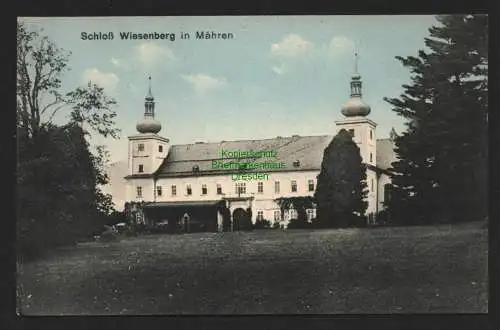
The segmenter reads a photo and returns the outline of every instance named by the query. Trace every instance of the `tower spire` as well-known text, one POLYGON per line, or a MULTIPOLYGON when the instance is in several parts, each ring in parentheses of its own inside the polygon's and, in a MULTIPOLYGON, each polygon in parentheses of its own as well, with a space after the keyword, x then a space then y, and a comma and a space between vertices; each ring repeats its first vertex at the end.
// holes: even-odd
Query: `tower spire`
POLYGON ((358 52, 356 47, 354 55, 354 74, 357 75, 358 75, 358 52))
POLYGON ((161 129, 161 124, 155 120, 155 103, 154 98, 151 91, 151 76, 149 76, 148 92, 145 98, 144 108, 145 106, 144 114, 144 118, 138 122, 137 127, 136 125, 137 130, 141 133, 152 133, 157 134, 161 129))

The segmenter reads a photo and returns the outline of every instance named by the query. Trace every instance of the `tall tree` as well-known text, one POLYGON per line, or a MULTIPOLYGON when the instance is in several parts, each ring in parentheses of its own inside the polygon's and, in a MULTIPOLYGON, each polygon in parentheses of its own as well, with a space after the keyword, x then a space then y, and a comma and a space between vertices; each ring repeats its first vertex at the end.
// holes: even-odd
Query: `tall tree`
POLYGON ((418 57, 395 57, 413 72, 412 85, 403 85, 405 91, 400 98, 384 99, 394 106, 394 112, 408 120, 407 124, 408 130, 396 139, 396 151, 400 160, 393 164, 396 174, 393 179, 395 190, 389 210, 393 213, 392 219, 397 219, 401 222, 421 223, 426 222, 467 220, 483 216, 486 212, 487 114, 488 105, 487 94, 487 54, 488 24, 486 15, 447 15, 436 17, 440 25, 429 28, 430 36, 424 40, 431 51, 418 51, 418 57))
POLYGON ((82 128, 87 126, 98 134, 116 138, 119 132, 114 126, 115 113, 112 108, 116 101, 106 95, 103 88, 91 83, 67 93, 62 92, 61 76, 68 68, 69 53, 57 47, 53 41, 35 31, 28 31, 22 23, 18 22, 17 29, 17 92, 18 170, 18 207, 19 211, 18 224, 19 243, 25 248, 37 249, 53 245, 64 244, 79 238, 94 227, 100 213, 110 213, 109 204, 110 197, 102 193, 99 186, 108 182, 105 172, 106 150, 99 146, 95 155, 90 151, 87 139, 89 133, 82 128), (55 114, 62 110, 68 111, 69 123, 60 127, 52 123, 55 114))
POLYGON ((352 137, 346 130, 342 129, 325 149, 320 173, 318 177, 318 182, 315 197, 317 205, 317 220, 320 226, 329 227, 339 227, 356 226, 363 222, 367 205, 366 199, 367 195, 366 170, 366 165, 362 163, 362 160, 359 149, 352 137))

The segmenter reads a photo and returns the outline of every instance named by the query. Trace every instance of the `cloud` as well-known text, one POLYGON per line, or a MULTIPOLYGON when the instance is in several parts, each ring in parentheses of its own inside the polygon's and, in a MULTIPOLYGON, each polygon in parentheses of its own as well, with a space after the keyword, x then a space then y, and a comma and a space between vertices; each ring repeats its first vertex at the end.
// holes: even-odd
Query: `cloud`
POLYGON ((164 46, 159 46, 158 44, 151 42, 147 43, 143 43, 136 47, 137 57, 140 63, 149 68, 153 67, 157 64, 163 61, 170 61, 175 59, 173 52, 168 48, 164 46))
POLYGON ((350 39, 344 36, 336 36, 331 39, 329 43, 328 48, 329 55, 341 55, 345 53, 351 53, 353 52, 355 47, 355 43, 350 39))
POLYGON ((285 58, 290 58, 299 57, 304 55, 311 51, 314 47, 313 43, 296 34, 289 34, 280 42, 271 45, 270 51, 272 56, 280 57, 285 58))
POLYGON ((280 66, 273 66, 272 68, 273 72, 274 72, 279 75, 281 75, 285 73, 284 66, 282 63, 280 66))
POLYGON ((212 90, 222 87, 227 83, 225 78, 212 77, 207 75, 201 74, 197 74, 195 75, 182 75, 183 79, 193 85, 194 88, 198 93, 203 94, 212 90))
POLYGON ((112 60, 110 60, 113 65, 117 67, 121 67, 123 65, 122 60, 114 58, 113 56, 111 59, 112 60))
POLYGON ((91 68, 85 70, 82 77, 82 83, 86 84, 90 81, 104 88, 108 91, 112 91, 116 90, 117 86, 118 86, 119 80, 118 76, 114 73, 110 72, 108 73, 102 72, 96 68, 91 68))

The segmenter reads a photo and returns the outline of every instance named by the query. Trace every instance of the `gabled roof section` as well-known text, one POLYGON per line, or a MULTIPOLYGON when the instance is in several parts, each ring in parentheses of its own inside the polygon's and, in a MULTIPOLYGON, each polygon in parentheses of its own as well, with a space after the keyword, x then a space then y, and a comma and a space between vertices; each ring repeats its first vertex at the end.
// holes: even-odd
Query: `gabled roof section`
POLYGON ((198 175, 221 174, 229 174, 230 171, 223 169, 212 169, 212 160, 222 160, 225 162, 236 161, 237 159, 223 158, 221 154, 222 150, 233 151, 269 151, 273 150, 277 152, 275 158, 250 158, 240 159, 241 162, 269 162, 284 163, 286 168, 276 169, 265 169, 266 172, 286 171, 315 170, 321 169, 320 168, 324 150, 333 138, 333 135, 311 136, 300 136, 296 135, 291 137, 278 137, 269 139, 255 140, 225 141, 213 143, 200 143, 171 146, 167 157, 157 171, 156 175, 161 177, 192 175, 193 166, 198 166, 199 170, 198 175), (297 167, 292 164, 299 160, 299 166, 297 167))
MULTIPOLYGON (((269 139, 253 140, 225 141, 210 143, 199 143, 179 145, 172 145, 166 158, 155 173, 155 177, 171 177, 226 174, 234 173, 234 170, 212 168, 212 161, 219 160, 226 162, 236 161, 236 159, 223 158, 221 154, 222 150, 231 151, 269 151, 273 150, 277 152, 276 158, 250 158, 240 159, 241 162, 269 162, 284 163, 286 167, 252 171, 257 172, 274 172, 320 170, 324 150, 333 139, 334 135, 308 136, 301 136, 295 135, 290 137, 278 137, 269 139), (193 168, 198 168, 194 172, 193 168)), ((377 140, 377 167, 390 170, 391 162, 395 160, 395 154, 393 150, 393 142, 389 139, 377 140)))

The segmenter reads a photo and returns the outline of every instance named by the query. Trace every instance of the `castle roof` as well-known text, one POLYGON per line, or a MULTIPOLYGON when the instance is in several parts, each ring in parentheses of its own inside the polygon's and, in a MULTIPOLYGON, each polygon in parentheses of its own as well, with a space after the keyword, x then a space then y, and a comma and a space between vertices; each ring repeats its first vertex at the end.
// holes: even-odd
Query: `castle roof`
MULTIPOLYGON (((237 161, 237 159, 228 159, 221 156, 221 150, 232 151, 266 151, 275 150, 277 153, 275 158, 248 158, 239 160, 243 162, 268 162, 285 163, 285 168, 268 168, 259 172, 276 172, 297 171, 320 170, 324 150, 333 139, 334 135, 306 136, 295 135, 290 137, 277 137, 268 139, 250 140, 225 141, 210 143, 200 143, 177 145, 172 145, 166 158, 155 173, 159 177, 172 177, 202 175, 212 175, 233 173, 227 169, 212 169, 212 161, 220 159, 224 162, 237 161), (194 167, 197 171, 193 172, 194 167)), ((377 167, 383 170, 389 169, 394 157, 392 142, 388 139, 377 140, 377 167)))

